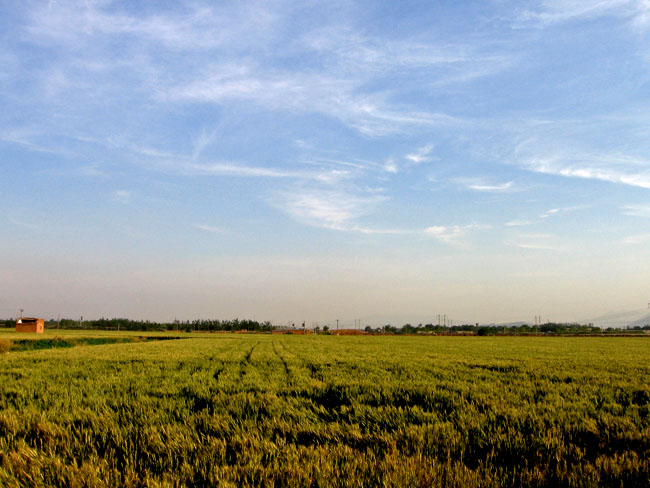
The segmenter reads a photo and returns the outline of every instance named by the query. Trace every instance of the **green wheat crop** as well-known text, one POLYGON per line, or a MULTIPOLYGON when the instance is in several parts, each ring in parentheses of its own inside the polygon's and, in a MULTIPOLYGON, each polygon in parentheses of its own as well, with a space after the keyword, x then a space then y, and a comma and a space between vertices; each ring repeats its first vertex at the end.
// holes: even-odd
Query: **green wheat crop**
MULTIPOLYGON (((646 381, 650 372, 650 341, 641 338, 452 337, 357 337, 212 334, 188 334, 185 339, 92 345, 9 352, 0 356, 0 486, 100 486, 296 486, 332 487, 413 486, 646 486, 650 484, 650 390, 646 381)), ((112 333, 118 339, 132 335, 112 333)))

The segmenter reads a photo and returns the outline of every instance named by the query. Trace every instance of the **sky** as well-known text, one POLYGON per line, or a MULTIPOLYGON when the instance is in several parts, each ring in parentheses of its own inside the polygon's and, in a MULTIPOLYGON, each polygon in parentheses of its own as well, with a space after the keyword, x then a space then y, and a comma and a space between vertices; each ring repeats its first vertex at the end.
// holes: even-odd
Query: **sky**
POLYGON ((340 324, 436 323, 440 314, 457 323, 551 320, 578 321, 619 310, 646 308, 650 295, 650 8, 649 0, 311 1, 55 1, 7 0, 0 5, 0 315, 15 316, 17 309, 42 317, 127 317, 137 319, 252 318, 277 323, 340 324))

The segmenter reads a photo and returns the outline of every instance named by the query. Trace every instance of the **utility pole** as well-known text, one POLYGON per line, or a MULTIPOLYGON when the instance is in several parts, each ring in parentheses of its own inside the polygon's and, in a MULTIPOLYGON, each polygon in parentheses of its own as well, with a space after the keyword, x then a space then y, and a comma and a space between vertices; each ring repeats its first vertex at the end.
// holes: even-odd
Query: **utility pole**
POLYGON ((23 318, 23 314, 24 310, 22 307, 20 310, 20 316, 21 320, 23 318))
POLYGON ((339 326, 339 319, 336 319, 337 331, 338 334, 339 326))

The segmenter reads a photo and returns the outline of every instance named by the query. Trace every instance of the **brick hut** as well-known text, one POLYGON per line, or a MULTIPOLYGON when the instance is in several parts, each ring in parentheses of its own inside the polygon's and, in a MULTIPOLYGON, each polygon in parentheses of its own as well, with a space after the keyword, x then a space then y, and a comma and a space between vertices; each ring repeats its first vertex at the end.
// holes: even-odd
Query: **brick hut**
POLYGON ((21 332, 44 333, 44 319, 40 318, 19 318, 16 322, 16 332, 21 332))

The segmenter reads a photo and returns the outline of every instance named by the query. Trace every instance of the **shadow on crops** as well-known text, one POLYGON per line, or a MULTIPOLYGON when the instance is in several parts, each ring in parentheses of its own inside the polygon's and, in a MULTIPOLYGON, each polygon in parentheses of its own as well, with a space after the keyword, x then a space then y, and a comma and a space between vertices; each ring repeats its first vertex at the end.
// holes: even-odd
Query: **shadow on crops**
POLYGON ((178 337, 163 337, 141 336, 134 336, 130 337, 121 337, 113 338, 109 337, 81 338, 60 338, 56 337, 51 339, 20 339, 12 341, 10 352, 15 352, 61 348, 71 348, 76 346, 99 345, 115 344, 144 342, 166 340, 178 340, 184 338, 178 337))

